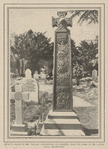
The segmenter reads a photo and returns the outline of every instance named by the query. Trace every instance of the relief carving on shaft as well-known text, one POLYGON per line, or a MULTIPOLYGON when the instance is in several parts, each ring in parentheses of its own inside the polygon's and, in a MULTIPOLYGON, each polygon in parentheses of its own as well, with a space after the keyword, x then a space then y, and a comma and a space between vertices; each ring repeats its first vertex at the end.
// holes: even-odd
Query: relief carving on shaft
POLYGON ((57 28, 55 32, 55 45, 56 43, 55 50, 56 51, 55 54, 56 58, 55 65, 55 72, 56 72, 54 77, 55 81, 54 92, 54 110, 60 110, 60 111, 64 110, 69 111, 67 110, 72 110, 71 108, 72 103, 72 99, 71 76, 71 63, 70 56, 71 52, 70 37, 70 33, 69 29, 67 29, 68 26, 72 27, 72 18, 67 18, 67 13, 66 11, 64 12, 59 12, 56 14, 60 17, 56 18, 52 17, 52 23, 53 27, 56 27, 57 25, 57 28))

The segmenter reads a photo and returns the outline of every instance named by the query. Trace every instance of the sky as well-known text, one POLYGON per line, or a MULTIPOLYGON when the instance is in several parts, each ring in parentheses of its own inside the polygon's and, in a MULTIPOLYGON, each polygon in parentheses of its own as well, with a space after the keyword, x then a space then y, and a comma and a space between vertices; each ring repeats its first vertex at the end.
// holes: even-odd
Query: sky
MULTIPOLYGON (((42 32, 42 33, 46 32, 46 34, 45 35, 50 38, 51 36, 51 40, 53 43, 54 39, 54 32, 57 28, 55 27, 54 29, 52 26, 52 16, 56 18, 58 17, 57 14, 57 10, 39 9, 10 9, 9 12, 9 32, 10 34, 15 33, 19 35, 20 34, 24 34, 22 33, 26 32, 31 29, 34 32, 42 32)), ((71 32, 71 37, 75 42, 76 46, 80 45, 80 42, 83 40, 95 40, 96 35, 98 35, 98 24, 91 23, 90 25, 85 22, 81 25, 77 23, 78 21, 78 17, 74 17, 76 18, 72 19, 72 27, 68 27, 68 28, 71 32)), ((67 15, 68 19, 71 15, 69 12, 67 15)))

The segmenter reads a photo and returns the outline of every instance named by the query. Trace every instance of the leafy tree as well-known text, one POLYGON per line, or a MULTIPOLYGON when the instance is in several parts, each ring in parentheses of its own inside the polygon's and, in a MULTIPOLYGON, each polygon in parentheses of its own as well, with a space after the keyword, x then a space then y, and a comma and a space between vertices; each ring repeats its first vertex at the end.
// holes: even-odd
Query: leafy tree
POLYGON ((69 10, 71 11, 68 11, 72 13, 72 17, 80 16, 79 17, 78 23, 80 23, 80 24, 86 21, 88 22, 88 24, 94 23, 98 23, 98 11, 96 10, 75 10, 77 11, 69 10))
POLYGON ((18 58, 18 54, 15 48, 14 47, 14 36, 16 36, 16 35, 15 33, 11 34, 10 39, 10 72, 12 73, 16 73, 14 74, 18 73, 17 69, 18 70, 17 64, 18 58))
POLYGON ((92 72, 93 66, 91 64, 92 61, 96 59, 96 56, 98 52, 98 44, 97 43, 93 43, 91 40, 91 43, 85 42, 87 41, 83 41, 79 44, 81 45, 80 48, 80 55, 81 53, 80 60, 80 64, 82 64, 84 69, 84 71, 88 71, 90 74, 92 72))
POLYGON ((71 43, 72 57, 72 66, 73 68, 76 64, 76 62, 80 63, 81 55, 81 48, 80 47, 76 47, 75 44, 76 43, 72 40, 71 39, 71 43))
POLYGON ((33 74, 35 70, 40 70, 39 62, 42 58, 43 59, 47 61, 50 61, 51 62, 53 58, 53 43, 50 43, 50 38, 48 39, 45 35, 45 33, 38 33, 40 32, 36 33, 35 31, 35 33, 31 30, 29 30, 29 31, 19 35, 20 36, 15 36, 15 39, 14 46, 10 47, 13 48, 17 51, 19 58, 25 58, 28 62, 28 69, 29 67, 32 71, 33 74))
POLYGON ((82 71, 83 69, 81 65, 77 62, 76 63, 76 64, 73 69, 73 75, 76 79, 77 84, 79 87, 79 82, 81 81, 79 81, 82 76, 82 71))
POLYGON ((95 42, 92 42, 92 40, 89 44, 87 41, 81 41, 80 46, 75 47, 75 44, 73 40, 71 40, 72 57, 72 61, 73 77, 75 77, 78 83, 78 79, 80 79, 83 73, 91 74, 93 69, 96 68, 94 69, 98 70, 98 56, 97 58, 98 50, 98 37, 97 35, 95 42))

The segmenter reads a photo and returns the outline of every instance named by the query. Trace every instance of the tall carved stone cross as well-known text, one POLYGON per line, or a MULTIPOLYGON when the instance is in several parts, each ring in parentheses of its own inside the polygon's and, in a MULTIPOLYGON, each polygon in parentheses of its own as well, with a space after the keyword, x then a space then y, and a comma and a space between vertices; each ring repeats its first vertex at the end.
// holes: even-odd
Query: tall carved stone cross
POLYGON ((66 12, 58 12, 59 18, 54 19, 54 17, 52 20, 53 26, 57 26, 58 27, 55 32, 55 38, 54 57, 54 77, 53 96, 53 110, 50 111, 45 121, 41 131, 40 134, 40 135, 44 135, 49 136, 47 135, 54 136, 83 136, 85 135, 82 130, 83 130, 82 126, 80 123, 76 114, 73 110, 72 88, 72 77, 71 50, 71 43, 70 32, 67 28, 67 26, 73 26, 71 25, 72 21, 71 18, 66 18, 66 12))
POLYGON ((60 17, 56 18, 52 17, 52 23, 53 27, 57 26, 58 27, 55 32, 55 39, 54 56, 54 78, 53 95, 53 111, 67 111, 65 112, 71 111, 73 110, 73 106, 72 91, 72 70, 71 53, 71 42, 70 33, 69 29, 67 29, 68 26, 72 27, 72 18, 66 18, 67 12, 59 12, 56 14, 60 17))

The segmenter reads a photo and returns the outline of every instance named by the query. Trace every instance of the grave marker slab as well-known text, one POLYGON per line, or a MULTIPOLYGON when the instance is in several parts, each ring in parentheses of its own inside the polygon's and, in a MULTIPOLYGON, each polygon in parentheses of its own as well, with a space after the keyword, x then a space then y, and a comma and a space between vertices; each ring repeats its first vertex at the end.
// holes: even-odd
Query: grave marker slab
POLYGON ((96 81, 97 79, 97 70, 94 69, 92 72, 92 81, 96 81))
POLYGON ((39 79, 39 75, 37 71, 35 71, 34 75, 34 79, 38 80, 39 79))
POLYGON ((31 78, 31 71, 32 70, 28 69, 25 71, 25 77, 27 78, 31 78))
POLYGON ((22 83, 21 81, 22 89, 23 93, 28 93, 29 95, 29 101, 33 101, 38 102, 38 99, 39 89, 37 81, 33 78, 23 78, 22 83))
POLYGON ((46 79, 46 74, 42 72, 40 74, 40 78, 42 79, 46 79))

